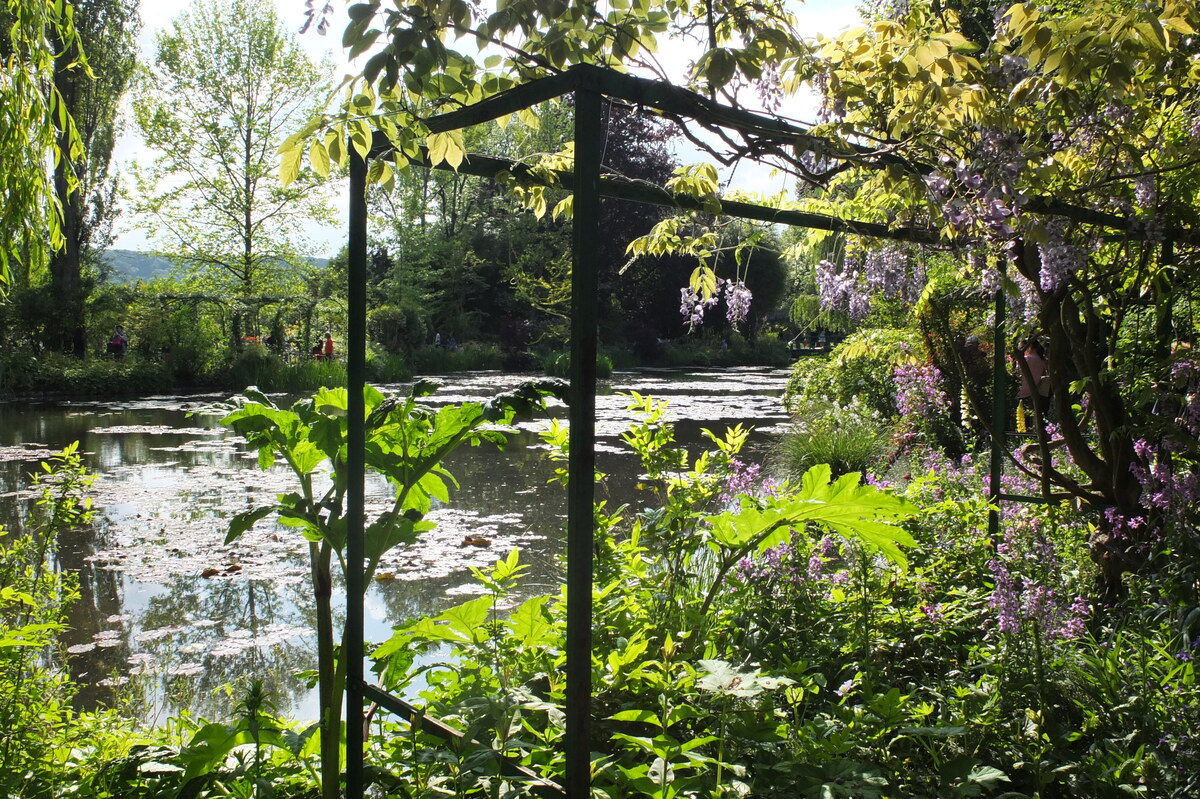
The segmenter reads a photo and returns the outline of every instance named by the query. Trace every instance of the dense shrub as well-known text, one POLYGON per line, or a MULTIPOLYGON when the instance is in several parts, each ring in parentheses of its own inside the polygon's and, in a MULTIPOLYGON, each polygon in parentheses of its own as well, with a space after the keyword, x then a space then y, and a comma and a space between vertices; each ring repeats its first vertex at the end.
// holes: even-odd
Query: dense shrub
POLYGON ((414 305, 387 305, 371 310, 367 318, 367 329, 370 339, 392 353, 408 352, 425 344, 428 337, 428 327, 427 320, 414 305))
POLYGON ((694 366, 785 366, 792 360, 785 341, 774 331, 762 332, 751 340, 733 331, 720 336, 708 330, 699 333, 662 343, 653 359, 655 365, 675 367, 694 366))
POLYGON ((454 349, 439 347, 422 347, 409 354, 409 361, 413 374, 443 374, 466 371, 481 370, 497 370, 502 368, 504 363, 504 354, 497 348, 490 345, 469 342, 454 349))
POLYGON ((151 394, 168 391, 175 383, 169 364, 159 359, 147 359, 131 354, 121 359, 103 358, 92 358, 82 361, 69 356, 55 353, 44 353, 34 358, 27 367, 13 370, 14 376, 20 374, 19 380, 9 386, 13 391, 59 393, 87 396, 125 396, 151 394))
MULTIPOLYGON (((568 378, 570 374, 570 354, 566 352, 553 352, 545 355, 541 361, 541 369, 545 374, 556 377, 568 378)), ((614 367, 611 357, 606 353, 597 353, 596 364, 596 377, 605 378, 611 376, 614 367)))
POLYGON ((800 359, 793 368, 793 374, 785 390, 784 405, 792 412, 818 401, 845 404, 856 398, 888 420, 897 414, 896 395, 893 377, 896 366, 923 359, 924 349, 918 334, 908 330, 885 328, 862 330, 848 336, 825 357, 813 356, 800 359))
POLYGON ((412 374, 407 357, 373 346, 368 348, 366 356, 366 380, 375 383, 392 383, 410 379, 412 374))

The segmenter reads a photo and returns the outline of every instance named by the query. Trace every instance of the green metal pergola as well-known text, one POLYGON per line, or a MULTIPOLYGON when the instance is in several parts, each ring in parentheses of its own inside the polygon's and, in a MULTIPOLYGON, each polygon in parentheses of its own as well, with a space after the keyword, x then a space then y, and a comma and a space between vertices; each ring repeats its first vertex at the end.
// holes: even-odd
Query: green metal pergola
MULTIPOLYGON (((654 111, 673 120, 701 120, 706 127, 733 131, 742 137, 748 157, 785 150, 810 151, 879 168, 897 168, 911 174, 927 174, 934 168, 902 157, 812 135, 809 129, 779 118, 734 109, 678 87, 588 65, 577 65, 559 74, 527 83, 474 105, 424 120, 430 133, 446 132, 484 123, 568 94, 574 101, 575 171, 554 176, 574 193, 569 416, 569 463, 567 545, 567 581, 565 782, 562 786, 541 778, 512 761, 499 757, 503 772, 524 781, 535 796, 586 799, 590 794, 591 623, 596 380, 599 205, 601 196, 687 210, 702 210, 753 220, 924 244, 944 244, 936 230, 917 227, 899 227, 739 202, 674 194, 664 188, 601 174, 602 98, 654 111)), ((364 706, 367 700, 437 735, 452 739, 461 735, 364 679, 363 605, 353 597, 362 596, 363 578, 365 344, 366 340, 367 176, 370 160, 387 157, 395 150, 385 135, 377 132, 365 159, 350 146, 348 385, 348 510, 346 638, 349 642, 347 678, 346 795, 352 799, 363 796, 364 706)), ((1000 490, 1006 424, 1003 296, 997 291, 993 398, 989 533, 998 534, 1000 500, 1034 501, 1038 498, 1005 497, 1000 490)), ((1029 199, 1026 210, 1129 231, 1133 225, 1128 219, 1046 198, 1029 199)), ((545 181, 524 164, 470 154, 456 169, 461 173, 492 178, 504 172, 527 181, 545 181)))

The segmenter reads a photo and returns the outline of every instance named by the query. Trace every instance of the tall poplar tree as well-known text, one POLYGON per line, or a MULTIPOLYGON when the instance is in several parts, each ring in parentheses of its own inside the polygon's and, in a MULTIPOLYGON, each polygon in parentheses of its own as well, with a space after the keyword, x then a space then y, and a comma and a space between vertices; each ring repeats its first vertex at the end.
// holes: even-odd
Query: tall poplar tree
MULTIPOLYGON (((54 187, 62 215, 63 246, 50 258, 51 289, 57 318, 47 328, 50 346, 83 357, 86 352, 84 265, 93 253, 103 250, 111 243, 111 230, 115 215, 116 177, 110 172, 120 103, 130 85, 136 64, 136 36, 140 23, 137 0, 75 0, 74 7, 75 40, 58 44, 53 83, 77 130, 82 149, 75 158, 60 157, 55 164, 54 187), (86 54, 92 72, 91 76, 74 67, 81 51, 86 54)), ((69 130, 59 125, 60 151, 66 152, 69 130)))
POLYGON ((272 5, 246 0, 198 0, 158 38, 156 59, 141 83, 134 105, 136 122, 147 145, 160 154, 152 166, 137 171, 141 200, 136 209, 153 242, 179 263, 191 268, 191 275, 240 299, 301 288, 299 278, 306 269, 303 232, 308 223, 332 219, 325 189, 315 175, 304 171, 286 189, 277 178, 279 145, 324 105, 328 92, 326 71, 315 65, 283 27, 272 5))

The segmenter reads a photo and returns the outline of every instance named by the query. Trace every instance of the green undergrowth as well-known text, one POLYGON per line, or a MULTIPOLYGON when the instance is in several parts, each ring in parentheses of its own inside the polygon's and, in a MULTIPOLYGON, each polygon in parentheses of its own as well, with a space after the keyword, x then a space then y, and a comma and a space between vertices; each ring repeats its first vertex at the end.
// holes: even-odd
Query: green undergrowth
MULTIPOLYGON (((1093 520, 1070 503, 1007 507, 998 539, 988 540, 985 472, 971 460, 911 451, 894 487, 817 464, 779 482, 741 459, 745 429, 709 433, 701 450, 679 447, 663 404, 631 394, 636 419, 621 439, 640 464, 629 506, 597 505, 593 600, 591 766, 595 797, 812 797, 923 798, 1194 797, 1200 790, 1200 692, 1193 660, 1200 648, 1191 527, 1165 528, 1155 571, 1128 576, 1126 598, 1106 606, 1093 601, 1094 569, 1086 552, 1093 520)), ((404 622, 371 651, 374 679, 465 735, 454 744, 381 711, 374 716, 367 747, 370 790, 386 795, 488 797, 517 795, 522 780, 500 770, 498 755, 554 782, 563 780, 566 596, 528 586, 519 551, 472 573, 482 594, 435 615, 404 622)), ((18 796, 311 796, 322 773, 315 726, 303 730, 276 714, 260 688, 247 680, 226 719, 178 721, 154 733, 98 736, 94 749, 65 744, 93 734, 96 719, 63 711, 49 721, 9 718, 13 730, 43 724, 37 734, 8 738, 26 745, 22 770, 5 774, 18 796)), ((7 671, 8 696, 61 697, 17 708, 63 707, 70 686, 48 660, 42 670, 7 671)), ((567 431, 553 420, 543 438, 565 484, 567 431)), ((440 428, 457 409, 425 410, 414 399, 403 406, 414 421, 440 428)), ((315 468, 320 456, 307 446, 295 450, 297 468, 315 468)), ((420 485, 448 500, 453 482, 448 475, 420 485)), ((267 407, 259 415, 282 426, 291 418, 267 407)), ((4 639, 27 634, 6 615, 4 639)), ((334 451, 318 425, 306 434, 334 451)), ((603 496, 616 478, 597 473, 603 496)), ((330 524, 319 504, 311 518, 330 524)))
MULTIPOLYGON (((98 356, 83 360, 55 353, 10 355, 0 358, 0 393, 12 396, 50 395, 91 397, 102 396, 139 396, 158 393, 203 390, 237 390, 247 385, 255 385, 267 391, 294 393, 310 391, 326 385, 345 385, 347 365, 341 360, 324 361, 309 357, 284 358, 261 347, 251 346, 217 363, 199 363, 169 355, 151 358, 133 352, 120 359, 98 356)), ((413 373, 409 364, 403 357, 372 348, 367 355, 367 379, 380 384, 410 379, 413 373)))

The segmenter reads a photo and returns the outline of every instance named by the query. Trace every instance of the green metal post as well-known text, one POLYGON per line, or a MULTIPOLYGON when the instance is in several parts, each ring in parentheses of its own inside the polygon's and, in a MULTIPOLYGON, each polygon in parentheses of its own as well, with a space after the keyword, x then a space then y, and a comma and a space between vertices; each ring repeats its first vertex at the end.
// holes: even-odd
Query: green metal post
POLYGON ((347 661, 346 697, 346 798, 359 799, 363 796, 363 648, 363 608, 365 441, 364 383, 365 379, 367 220, 366 181, 367 163, 350 144, 350 184, 348 253, 347 402, 347 471, 346 620, 343 656, 347 661))
POLYGON ((594 517, 595 415, 599 225, 600 121, 601 105, 599 93, 582 87, 575 90, 575 160, 571 332, 569 462, 567 544, 567 615, 565 715, 565 789, 569 799, 588 799, 590 793, 591 642, 594 517))
POLYGON ((990 468, 988 497, 991 508, 988 515, 988 537, 994 547, 999 541, 1000 513, 999 508, 1007 431, 1007 388, 1006 335, 1005 327, 1007 307, 1003 286, 1006 270, 1005 256, 999 256, 997 268, 1001 279, 994 296, 993 370, 990 468))

